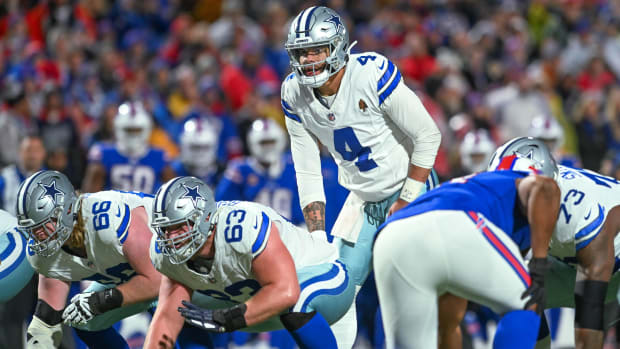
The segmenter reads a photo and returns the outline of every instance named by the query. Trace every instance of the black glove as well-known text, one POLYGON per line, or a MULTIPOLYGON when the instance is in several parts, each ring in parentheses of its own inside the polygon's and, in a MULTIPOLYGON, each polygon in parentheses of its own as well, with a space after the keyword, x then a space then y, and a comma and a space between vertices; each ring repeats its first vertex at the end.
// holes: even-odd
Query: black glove
POLYGON ((536 304, 536 313, 540 315, 544 311, 545 299, 544 278, 546 273, 550 266, 550 262, 545 258, 532 258, 529 264, 529 272, 531 279, 531 285, 525 290, 521 296, 521 300, 529 296, 530 298, 525 305, 523 309, 527 309, 532 305, 536 304))
POLYGON ((244 315, 247 309, 246 304, 240 304, 227 309, 220 309, 214 310, 204 309, 183 300, 182 303, 185 307, 179 307, 178 310, 188 323, 212 332, 232 332, 247 326, 245 320, 244 315))

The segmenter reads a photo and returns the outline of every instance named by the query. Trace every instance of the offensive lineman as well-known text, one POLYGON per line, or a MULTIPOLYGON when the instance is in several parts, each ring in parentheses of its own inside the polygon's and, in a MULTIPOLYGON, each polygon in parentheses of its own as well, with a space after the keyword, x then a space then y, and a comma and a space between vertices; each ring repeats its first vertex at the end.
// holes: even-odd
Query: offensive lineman
POLYGON ((157 309, 147 336, 145 348, 172 348, 185 316, 187 321, 210 331, 227 332, 239 330, 257 332, 286 328, 301 348, 337 348, 336 339, 329 326, 345 314, 354 300, 355 287, 348 274, 349 266, 338 260, 337 249, 321 234, 311 234, 293 225, 272 209, 256 203, 240 201, 223 201, 215 203, 212 192, 205 183, 194 177, 178 177, 163 185, 156 195, 153 210, 153 226, 158 234, 152 238, 150 253, 153 264, 163 274, 157 309), (203 296, 194 298, 202 308, 187 302, 196 291, 203 296))
POLYGON ((110 326, 121 319, 148 309, 156 298, 160 277, 148 258, 148 242, 152 235, 149 228, 149 214, 153 200, 140 193, 128 193, 111 191, 75 196, 73 187, 65 175, 55 171, 39 171, 26 179, 21 185, 18 192, 17 211, 19 229, 29 234, 27 253, 28 261, 39 274, 39 298, 33 319, 27 331, 29 348, 53 348, 58 347, 62 332, 61 321, 81 330, 76 332, 88 345, 112 348, 123 348, 127 346, 124 339, 110 326), (89 280, 94 281, 88 289, 72 298, 70 304, 63 310, 69 290, 70 281, 89 280), (106 329, 102 335, 91 332, 106 329))
MULTIPOLYGON (((350 55, 349 34, 340 16, 329 7, 313 6, 304 10, 292 21, 285 46, 290 58, 293 71, 282 84, 281 101, 291 142, 291 148, 299 190, 300 203, 309 231, 325 230, 325 198, 321 172, 318 142, 322 143, 336 160, 339 170, 339 183, 351 192, 337 220, 332 233, 342 238, 340 252, 341 259, 351 266, 351 276, 358 287, 362 285, 371 267, 371 247, 375 231, 389 213, 394 213, 427 189, 425 182, 429 180, 431 187, 436 183, 434 176, 429 177, 441 140, 440 132, 417 96, 404 84, 400 73, 394 64, 382 55, 372 52, 350 55)), ((350 326, 355 326, 355 314, 346 314, 350 326)), ((351 328, 342 328, 343 332, 356 333, 351 328)), ((351 337, 348 348, 354 343, 351 337)))

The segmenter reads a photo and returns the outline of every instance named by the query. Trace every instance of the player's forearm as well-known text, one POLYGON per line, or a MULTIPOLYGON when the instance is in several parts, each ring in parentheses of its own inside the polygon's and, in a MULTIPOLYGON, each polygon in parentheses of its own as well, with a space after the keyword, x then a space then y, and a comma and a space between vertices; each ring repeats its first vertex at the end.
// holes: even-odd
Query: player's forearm
POLYGON ((149 300, 154 299, 157 297, 161 279, 159 274, 146 276, 138 274, 133 277, 127 282, 118 286, 117 289, 123 294, 123 306, 149 300))
POLYGON ((604 338, 603 331, 599 331, 590 329, 575 328, 575 349, 588 349, 603 348, 603 344, 604 338))
POLYGON ((184 322, 183 318, 179 314, 176 309, 168 309, 162 306, 158 308, 152 321, 146 336, 144 347, 146 349, 172 349, 181 330, 184 322))
POLYGON ((293 306, 297 301, 299 297, 299 284, 283 285, 264 285, 257 294, 246 302, 247 308, 245 318, 247 326, 251 326, 262 322, 272 317, 280 314, 285 310, 293 306))
POLYGON ((39 299, 43 300, 48 304, 55 310, 62 310, 65 306, 70 287, 69 283, 59 280, 46 277, 42 275, 39 275, 38 295, 39 299))
POLYGON ((308 229, 308 231, 312 232, 318 230, 325 231, 325 202, 320 202, 316 201, 309 204, 303 208, 303 213, 308 229))

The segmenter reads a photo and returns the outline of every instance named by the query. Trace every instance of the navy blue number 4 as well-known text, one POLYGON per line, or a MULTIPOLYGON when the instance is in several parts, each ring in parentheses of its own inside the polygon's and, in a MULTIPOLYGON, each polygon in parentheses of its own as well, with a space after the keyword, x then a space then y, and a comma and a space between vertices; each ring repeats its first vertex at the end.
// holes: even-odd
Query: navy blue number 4
POLYGON ((377 167, 377 165, 375 161, 369 158, 371 151, 370 147, 363 147, 360 143, 351 127, 347 127, 335 130, 334 131, 334 147, 345 161, 353 161, 357 159, 355 164, 361 172, 368 171, 377 167))

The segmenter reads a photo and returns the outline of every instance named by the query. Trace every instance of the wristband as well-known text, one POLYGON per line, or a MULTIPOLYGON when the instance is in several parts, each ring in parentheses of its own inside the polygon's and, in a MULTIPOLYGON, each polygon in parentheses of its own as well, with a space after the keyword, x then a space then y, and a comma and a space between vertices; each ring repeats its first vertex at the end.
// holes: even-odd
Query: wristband
POLYGON ((415 180, 409 177, 407 177, 403 186, 400 193, 399 198, 407 202, 411 202, 415 200, 420 194, 425 185, 425 183, 415 180))
POLYGON ((121 292, 116 288, 111 288, 102 291, 96 292, 94 295, 93 304, 100 313, 103 313, 121 306, 123 301, 123 296, 121 292))
POLYGON ((232 332, 247 326, 244 315, 247 309, 247 304, 243 303, 232 307, 231 308, 214 310, 213 313, 213 319, 218 323, 222 324, 226 330, 226 332, 232 332))

